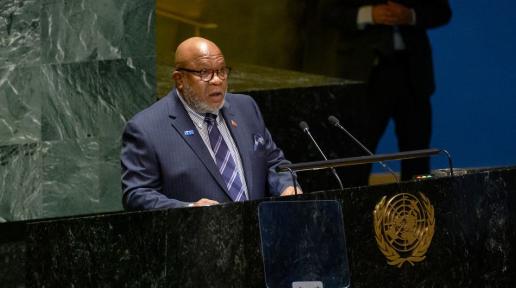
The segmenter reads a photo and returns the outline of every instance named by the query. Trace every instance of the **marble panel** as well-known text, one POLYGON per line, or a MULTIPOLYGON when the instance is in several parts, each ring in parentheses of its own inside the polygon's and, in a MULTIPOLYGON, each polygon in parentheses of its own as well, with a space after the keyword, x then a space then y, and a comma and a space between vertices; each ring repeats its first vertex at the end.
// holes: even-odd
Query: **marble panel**
POLYGON ((47 97, 47 90, 42 82, 42 75, 40 69, 36 67, 7 66, 0 69, 0 145, 30 143, 41 140, 41 111, 42 99, 47 97))
POLYGON ((394 184, 368 187, 366 191, 351 191, 353 215, 359 215, 362 210, 363 217, 354 217, 347 231, 352 252, 353 275, 354 287, 369 287, 377 285, 378 279, 382 279, 383 287, 512 287, 516 281, 509 271, 514 268, 514 249, 513 244, 516 239, 512 228, 515 224, 515 213, 508 208, 516 204, 514 194, 516 186, 513 176, 514 170, 500 170, 493 173, 481 173, 450 178, 435 179, 431 181, 418 181, 403 183, 400 187, 394 184), (398 192, 415 193, 423 192, 435 208, 435 233, 424 261, 412 264, 406 263, 401 267, 387 265, 387 260, 378 247, 374 238, 372 210, 383 195, 389 197, 398 192), (373 270, 375 277, 370 277, 373 270))
POLYGON ((85 63, 42 65, 42 71, 44 79, 49 90, 48 95, 43 101, 42 108, 42 140, 47 141, 93 137, 97 133, 97 128, 99 83, 98 62, 87 62, 85 63))
POLYGON ((99 104, 98 131, 95 135, 117 139, 121 137, 122 131, 125 124, 133 115, 152 104, 155 100, 155 57, 145 57, 143 58, 128 58, 120 60, 104 61, 99 62, 99 68, 100 80, 99 84, 100 90, 99 104))
MULTIPOLYGON (((134 213, 121 215, 103 216, 95 216, 72 219, 59 222, 35 223, 28 226, 27 249, 27 287, 60 287, 64 283, 70 286, 79 287, 173 287, 166 280, 167 276, 167 249, 166 222, 150 213, 134 213), (49 248, 41 251, 41 245, 49 248), (62 240, 55 241, 56 237, 62 240)), ((167 211, 157 213, 167 218, 167 211)))
POLYGON ((120 160, 121 138, 125 123, 135 114, 155 102, 155 66, 154 57, 146 57, 142 58, 128 58, 121 60, 99 61, 100 80, 99 115, 97 119, 100 149, 99 175, 100 179, 100 209, 104 211, 117 211, 123 209, 121 203, 120 160))
MULTIPOLYGON (((0 242, 0 266, 1 264, 0 281, 2 287, 25 287, 25 275, 26 271, 25 266, 26 262, 25 256, 26 248, 24 240, 19 242, 12 242, 4 243, 0 242)), ((2 227, 3 229, 7 227, 2 227)))
MULTIPOLYGON (((155 12, 155 1, 148 1, 150 0, 140 1, 112 0, 105 0, 103 1, 113 3, 114 8, 113 13, 106 15, 108 19, 112 19, 112 15, 116 10, 120 14, 118 22, 120 21, 123 28, 119 46, 120 46, 122 58, 133 57, 146 57, 151 56, 155 57, 156 53, 155 12)), ((100 32, 104 38, 109 39, 116 36, 108 30, 105 32, 104 27, 108 27, 111 25, 107 24, 100 27, 100 32)), ((102 1, 95 1, 99 5, 102 1)), ((104 10, 101 8, 96 11, 104 10)))
POLYGON ((90 6, 96 20, 97 37, 96 35, 98 57, 99 60, 126 58, 129 57, 143 57, 155 55, 155 1, 99 0, 86 4, 90 6))
POLYGON ((109 137, 99 139, 100 156, 98 165, 99 183, 99 204, 98 211, 123 211, 122 201, 121 178, 120 153, 121 149, 121 138, 109 137))
POLYGON ((167 273, 167 283, 172 287, 253 287, 246 277, 249 263, 246 259, 246 238, 244 226, 245 205, 235 205, 230 203, 222 205, 197 209, 176 209, 170 210, 170 216, 167 221, 168 256, 166 261, 167 273))
POLYGON ((97 35, 98 35, 95 12, 91 8, 90 1, 49 0, 42 3, 41 18, 41 35, 42 63, 60 63, 86 61, 96 60, 98 58, 97 35))
POLYGON ((87 1, 50 0, 43 3, 41 24, 42 28, 41 40, 42 44, 42 63, 59 63, 114 59, 118 59, 133 56, 150 56, 155 55, 154 16, 154 1, 132 1, 110 0, 87 1))
MULTIPOLYGON (((515 273, 516 213, 516 180, 514 168, 477 172, 472 171, 463 176, 438 178, 394 184, 325 191, 295 196, 225 204, 200 208, 186 208, 88 216, 27 223, 26 254, 27 287, 54 287, 66 282, 69 286, 104 287, 122 287, 126 286, 147 287, 264 287, 263 262, 260 251, 260 232, 258 227, 257 206, 262 201, 320 200, 337 200, 342 206, 346 239, 352 274, 351 279, 353 287, 398 287, 513 287, 516 283, 515 273), (401 267, 388 265, 376 242, 372 211, 383 196, 390 197, 400 192, 413 194, 424 193, 435 209, 435 234, 422 262, 406 263, 401 267)), ((19 226, 26 223, 12 223, 19 226)))
POLYGON ((94 213, 98 212, 100 199, 99 192, 99 143, 95 138, 89 139, 71 139, 60 141, 45 142, 46 150, 43 159, 42 186, 44 217, 55 217, 94 213))
POLYGON ((22 145, 14 145, 0 146, 0 222, 21 220, 38 218, 44 215, 41 179, 43 146, 39 144, 26 144, 22 145))
POLYGON ((11 65, 32 65, 40 63, 40 13, 41 1, 35 0, 0 0, 0 67, 11 65))

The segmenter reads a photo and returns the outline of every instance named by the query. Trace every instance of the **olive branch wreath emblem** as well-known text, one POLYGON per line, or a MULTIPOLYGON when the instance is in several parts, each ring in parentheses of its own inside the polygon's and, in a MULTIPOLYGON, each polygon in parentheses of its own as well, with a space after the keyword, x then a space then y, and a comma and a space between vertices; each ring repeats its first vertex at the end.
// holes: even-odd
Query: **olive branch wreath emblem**
POLYGON ((431 243, 434 233, 435 226, 434 209, 429 200, 424 194, 419 193, 421 200, 422 207, 424 207, 424 212, 426 215, 426 226, 418 232, 418 244, 410 251, 410 255, 403 257, 396 250, 385 238, 382 227, 387 214, 390 207, 385 203, 390 203, 392 199, 402 194, 395 195, 387 201, 385 195, 377 204, 373 213, 374 215, 374 220, 375 238, 377 242, 379 250, 382 252, 387 259, 388 264, 401 268, 404 263, 407 262, 414 266, 414 263, 423 261, 426 257, 425 254, 431 243))

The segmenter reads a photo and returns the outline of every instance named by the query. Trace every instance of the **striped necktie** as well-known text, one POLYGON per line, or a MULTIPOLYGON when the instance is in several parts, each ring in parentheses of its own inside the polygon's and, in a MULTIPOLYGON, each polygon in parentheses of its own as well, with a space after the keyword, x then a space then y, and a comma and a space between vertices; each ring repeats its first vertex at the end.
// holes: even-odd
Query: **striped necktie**
POLYGON ((233 201, 242 201, 247 200, 242 182, 241 181, 240 176, 236 167, 236 163, 232 155, 217 126, 216 117, 218 115, 207 113, 205 117, 205 121, 207 126, 210 144, 215 156, 215 161, 220 173, 226 184, 227 192, 228 190, 230 196, 233 201))

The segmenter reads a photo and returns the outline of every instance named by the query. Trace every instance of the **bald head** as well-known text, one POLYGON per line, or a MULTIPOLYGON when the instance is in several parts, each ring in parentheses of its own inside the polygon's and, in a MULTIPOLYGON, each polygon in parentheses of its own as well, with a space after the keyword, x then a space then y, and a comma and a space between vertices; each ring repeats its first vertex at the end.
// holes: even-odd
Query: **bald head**
POLYGON ((180 43, 176 50, 175 55, 175 67, 183 67, 191 65, 195 65, 204 60, 223 57, 223 55, 221 51, 216 44, 209 40, 199 37, 191 37, 180 43))
POLYGON ((179 92, 186 104, 199 113, 216 113, 224 104, 224 99, 227 88, 227 83, 228 69, 226 66, 223 54, 216 44, 206 39, 199 37, 193 37, 184 41, 177 47, 175 55, 175 70, 172 75, 176 84, 176 88, 179 92))

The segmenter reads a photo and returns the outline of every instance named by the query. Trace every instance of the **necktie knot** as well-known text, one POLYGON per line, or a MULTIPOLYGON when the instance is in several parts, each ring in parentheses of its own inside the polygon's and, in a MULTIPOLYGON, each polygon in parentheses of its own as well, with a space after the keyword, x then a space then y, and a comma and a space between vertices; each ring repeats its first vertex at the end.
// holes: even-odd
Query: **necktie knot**
POLYGON ((206 113, 205 115, 205 119, 204 119, 206 123, 209 123, 207 124, 212 125, 216 123, 216 121, 217 115, 215 114, 210 113, 206 113))

